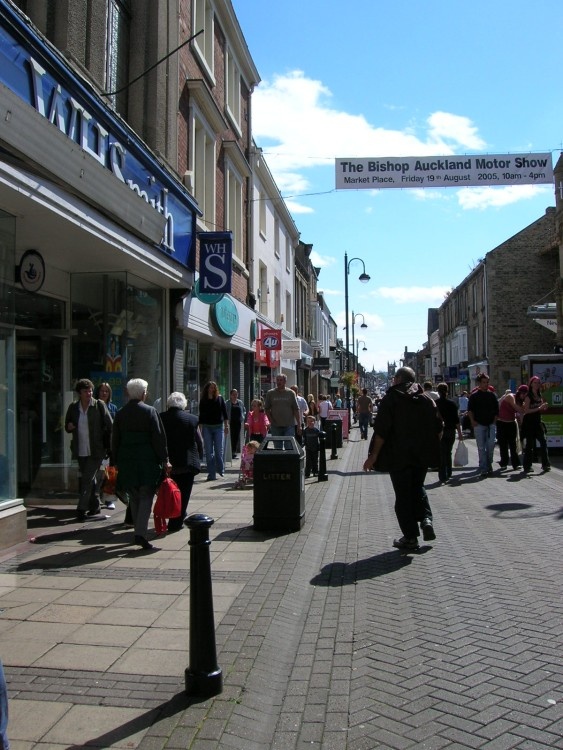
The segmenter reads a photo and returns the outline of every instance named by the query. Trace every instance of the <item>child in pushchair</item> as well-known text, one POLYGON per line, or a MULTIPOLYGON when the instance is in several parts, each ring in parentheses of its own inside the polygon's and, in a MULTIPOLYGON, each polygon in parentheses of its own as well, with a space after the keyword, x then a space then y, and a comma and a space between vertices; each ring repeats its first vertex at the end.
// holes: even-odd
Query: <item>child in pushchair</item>
POLYGON ((251 440, 242 449, 239 478, 235 485, 235 489, 244 489, 248 483, 252 483, 253 479, 253 470, 254 456, 260 445, 259 441, 251 440))

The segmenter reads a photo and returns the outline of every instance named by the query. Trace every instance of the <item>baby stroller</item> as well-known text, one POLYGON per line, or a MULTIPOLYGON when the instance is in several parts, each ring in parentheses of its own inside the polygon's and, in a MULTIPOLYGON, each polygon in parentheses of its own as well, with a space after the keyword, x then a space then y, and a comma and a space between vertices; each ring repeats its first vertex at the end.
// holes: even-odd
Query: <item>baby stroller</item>
POLYGON ((243 489, 253 482, 253 470, 254 456, 260 444, 256 441, 251 441, 242 448, 239 478, 233 487, 236 489, 243 489))

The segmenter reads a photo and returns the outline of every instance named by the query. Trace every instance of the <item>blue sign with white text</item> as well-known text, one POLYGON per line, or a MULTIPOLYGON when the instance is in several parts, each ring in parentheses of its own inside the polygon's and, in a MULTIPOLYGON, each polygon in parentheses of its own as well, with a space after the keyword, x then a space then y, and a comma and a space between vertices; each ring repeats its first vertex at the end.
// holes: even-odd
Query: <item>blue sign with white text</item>
POLYGON ((232 232, 211 232, 209 233, 199 233, 200 247, 199 282, 199 290, 204 294, 223 294, 231 292, 232 267, 232 232))
POLYGON ((196 203, 183 186, 152 154, 135 132, 115 115, 109 106, 81 80, 58 52, 47 45, 5 0, 0 0, 0 82, 44 118, 47 127, 55 127, 128 187, 166 219, 164 234, 160 249, 165 254, 194 271, 194 234, 196 214, 200 213, 196 203))

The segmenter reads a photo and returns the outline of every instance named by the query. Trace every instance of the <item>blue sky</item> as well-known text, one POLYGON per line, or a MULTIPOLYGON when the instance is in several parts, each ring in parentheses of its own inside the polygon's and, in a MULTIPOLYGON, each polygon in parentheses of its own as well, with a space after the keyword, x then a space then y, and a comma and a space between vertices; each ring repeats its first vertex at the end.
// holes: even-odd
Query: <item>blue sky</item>
POLYGON ((314 263, 321 267, 319 286, 344 339, 344 253, 363 260, 371 282, 360 284, 361 262, 350 263, 349 307, 356 315, 356 338, 360 340, 360 363, 380 370, 400 358, 404 349, 418 350, 427 339, 427 308, 439 306, 448 290, 458 285, 486 253, 542 216, 555 203, 553 185, 413 190, 335 190, 334 160, 339 157, 365 157, 552 152, 554 166, 563 148, 563 99, 561 95, 563 7, 561 0, 472 0, 471 4, 454 0, 358 0, 345 3, 328 0, 233 0, 234 8, 262 81, 253 94, 253 132, 300 231, 302 240, 314 245, 314 263), (369 328, 360 329, 362 314, 369 328))

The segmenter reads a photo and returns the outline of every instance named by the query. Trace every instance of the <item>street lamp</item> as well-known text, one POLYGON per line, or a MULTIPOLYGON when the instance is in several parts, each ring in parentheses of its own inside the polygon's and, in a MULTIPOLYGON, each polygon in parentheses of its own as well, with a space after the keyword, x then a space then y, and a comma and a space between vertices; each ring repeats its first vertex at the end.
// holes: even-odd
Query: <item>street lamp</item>
MULTIPOLYGON (((348 293, 348 278, 350 266, 354 261, 358 261, 362 263, 363 271, 359 278, 362 283, 366 283, 370 280, 370 276, 365 271, 365 264, 363 260, 359 258, 353 258, 349 260, 346 252, 344 257, 345 273, 345 310, 346 348, 345 356, 346 366, 346 372, 350 372, 349 361, 349 323, 348 304, 349 300, 348 293)), ((345 393, 346 407, 348 413, 349 425, 351 427, 350 412, 350 390, 349 385, 346 385, 345 393)))
POLYGON ((356 361, 355 359, 356 365, 356 372, 358 377, 359 367, 359 344, 363 344, 362 352, 366 352, 367 351, 366 342, 364 341, 360 341, 356 338, 356 361))

